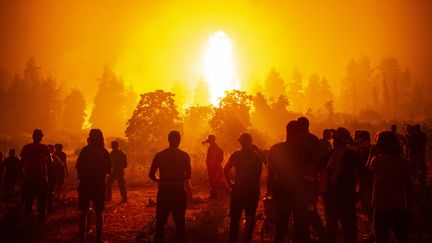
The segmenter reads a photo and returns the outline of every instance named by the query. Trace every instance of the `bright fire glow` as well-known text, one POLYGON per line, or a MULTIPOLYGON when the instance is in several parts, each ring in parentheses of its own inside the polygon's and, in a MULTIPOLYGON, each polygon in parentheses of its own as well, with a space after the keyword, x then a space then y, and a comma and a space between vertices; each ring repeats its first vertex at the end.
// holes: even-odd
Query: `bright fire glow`
POLYGON ((236 77, 236 75, 233 54, 233 46, 231 41, 223 31, 217 31, 210 36, 204 58, 204 75, 205 79, 208 84, 211 97, 210 100, 213 105, 217 106, 220 98, 224 96, 224 92, 228 90, 239 89, 239 83, 236 77))

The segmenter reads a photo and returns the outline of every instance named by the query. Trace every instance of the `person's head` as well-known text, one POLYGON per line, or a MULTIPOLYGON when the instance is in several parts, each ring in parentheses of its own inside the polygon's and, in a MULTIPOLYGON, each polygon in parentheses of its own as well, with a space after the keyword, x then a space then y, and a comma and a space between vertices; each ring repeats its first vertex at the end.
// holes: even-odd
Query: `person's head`
POLYGON ((299 138, 299 137, 302 132, 303 127, 300 125, 298 121, 294 120, 292 121, 290 121, 286 126, 286 141, 294 142, 298 142, 299 138))
POLYGON ((345 145, 351 144, 354 142, 350 132, 345 128, 341 127, 338 127, 333 134, 333 143, 334 147, 347 146, 345 145))
POLYGON ((104 147, 105 143, 104 144, 104 139, 102 131, 99 129, 91 129, 89 133, 89 136, 87 140, 88 144, 91 145, 99 147, 104 147))
POLYGON ((32 138, 35 143, 39 143, 41 142, 43 137, 43 133, 41 129, 36 129, 33 131, 32 138))
POLYGON ((309 131, 309 120, 305 117, 299 117, 297 120, 298 124, 302 131, 307 131, 305 132, 309 131))
POLYGON ((381 132, 378 136, 378 140, 376 145, 380 152, 384 154, 399 156, 402 152, 400 144, 398 139, 396 135, 392 132, 388 131, 383 131, 385 132, 381 132))
POLYGON ((247 148, 251 148, 252 146, 252 138, 251 134, 247 133, 242 133, 239 138, 238 140, 241 145, 241 146, 243 149, 247 148))
POLYGON ((324 129, 323 132, 323 139, 328 141, 329 140, 331 139, 332 133, 330 129, 324 129))
POLYGON ((355 143, 359 143, 359 138, 362 131, 358 129, 354 131, 354 138, 353 139, 355 143))
POLYGON ((206 140, 201 143, 203 144, 208 143, 210 144, 214 144, 216 140, 216 139, 215 135, 209 135, 207 139, 206 140))
POLYGON ((391 127, 391 132, 396 133, 397 132, 397 128, 396 124, 392 124, 391 127))
POLYGON ((171 131, 168 135, 168 138, 169 146, 173 148, 178 148, 179 145, 181 140, 181 136, 179 132, 174 130, 175 131, 171 131))
POLYGON ((112 141, 111 144, 111 148, 114 150, 118 150, 119 144, 117 141, 112 141))
POLYGON ((407 125, 407 134, 412 134, 413 130, 413 126, 409 125, 407 125))
POLYGON ((55 144, 55 150, 58 152, 62 152, 63 146, 62 144, 55 144))
POLYGON ((360 145, 364 145, 366 146, 370 145, 371 141, 370 133, 368 131, 364 130, 362 130, 359 135, 359 140, 358 140, 360 145))
POLYGON ((9 157, 14 157, 15 155, 15 150, 14 149, 10 149, 9 152, 9 157))

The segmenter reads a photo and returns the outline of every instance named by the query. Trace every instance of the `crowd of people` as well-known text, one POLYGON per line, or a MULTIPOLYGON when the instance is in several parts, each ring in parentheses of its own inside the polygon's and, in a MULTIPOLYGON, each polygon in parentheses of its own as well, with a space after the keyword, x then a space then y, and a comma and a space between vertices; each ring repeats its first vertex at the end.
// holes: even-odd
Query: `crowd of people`
MULTIPOLYGON (((345 242, 357 242, 357 204, 372 226, 370 238, 379 242, 388 242, 389 230, 393 231, 398 242, 408 242, 408 218, 413 198, 414 183, 424 187, 427 183, 427 170, 425 158, 427 138, 419 125, 408 126, 406 136, 399 134, 394 124, 389 131, 379 132, 373 145, 369 131, 356 130, 353 137, 346 128, 325 129, 321 139, 309 132, 309 120, 303 116, 286 124, 286 139, 272 146, 269 150, 261 149, 254 145, 252 135, 248 133, 242 133, 238 140, 240 148, 229 156, 227 163, 223 166, 224 152, 216 143, 216 137, 210 134, 203 144, 209 144, 206 160, 210 187, 209 200, 217 199, 221 192, 230 192, 229 213, 230 224, 228 242, 236 242, 239 237, 240 219, 244 210, 246 220, 243 241, 248 242, 252 239, 255 225, 257 207, 261 197, 261 186, 262 170, 266 171, 266 198, 271 198, 275 229, 273 237, 274 242, 284 242, 287 235, 289 219, 292 215, 295 242, 310 242, 311 228, 321 242, 336 242, 339 223, 342 229, 345 242), (317 209, 318 201, 324 202, 324 223, 317 209)), ((52 211, 52 200, 61 196, 65 176, 68 176, 67 157, 60 143, 53 146, 42 144, 43 132, 37 128, 33 133, 33 142, 24 146, 21 152, 21 159, 17 158, 14 150, 10 150, 8 159, 1 159, 2 193, 4 200, 11 200, 17 187, 21 189, 26 213, 31 214, 34 196, 38 203, 39 219, 44 222, 46 213, 52 211)), ((102 130, 92 129, 87 140, 87 145, 80 151, 76 165, 78 180, 78 206, 81 211, 80 224, 80 240, 85 242, 90 204, 96 213, 96 241, 102 241, 103 215, 105 202, 111 200, 113 181, 118 181, 123 204, 128 201, 123 169, 127 168, 127 155, 119 149, 118 141, 111 142, 112 152, 106 150, 102 130)), ((178 131, 171 131, 168 135, 169 147, 155 154, 149 170, 149 178, 158 184, 154 242, 164 242, 164 229, 168 216, 172 213, 176 227, 176 238, 178 242, 186 242, 187 237, 185 216, 188 198, 192 198, 191 179, 191 162, 188 153, 180 149, 181 136, 178 131)))
MULTIPOLYGON (((260 198, 260 180, 263 166, 267 169, 267 187, 266 198, 271 198, 275 227, 273 238, 274 242, 284 242, 287 234, 290 215, 293 219, 295 242, 310 242, 310 227, 316 234, 320 242, 336 242, 340 223, 345 242, 356 242, 358 237, 357 220, 357 203, 361 205, 361 213, 367 217, 372 229, 368 238, 379 243, 388 242, 390 229, 398 242, 408 242, 408 220, 413 198, 414 179, 421 186, 426 186, 427 169, 425 158, 427 140, 419 125, 408 126, 406 137, 397 133, 396 126, 392 124, 391 131, 380 132, 376 138, 376 144, 372 145, 370 133, 364 130, 354 131, 354 138, 346 128, 325 129, 321 139, 309 132, 309 122, 307 118, 301 117, 289 122, 286 127, 286 140, 273 146, 268 150, 262 150, 254 145, 251 133, 242 133, 239 138, 240 149, 231 154, 226 164, 222 167, 223 150, 216 144, 216 137, 211 134, 203 144, 209 143, 206 160, 210 187, 209 199, 216 199, 219 191, 226 191, 226 184, 230 189, 230 202, 229 207, 230 225, 228 242, 237 242, 241 216, 244 210, 245 218, 244 242, 249 242, 253 236, 257 208, 260 198), (325 210, 325 225, 318 212, 317 205, 320 197, 324 203, 325 210), (225 184, 220 182, 224 174, 225 184)), ((169 148, 157 154, 154 159, 150 172, 150 178, 159 184, 158 199, 156 214, 156 229, 155 242, 163 242, 163 230, 169 212, 173 212, 178 242, 185 242, 185 215, 189 181, 191 174, 189 157, 186 152, 179 150, 180 134, 174 131, 169 136, 169 148), (160 177, 156 177, 157 168, 160 172, 160 177)))

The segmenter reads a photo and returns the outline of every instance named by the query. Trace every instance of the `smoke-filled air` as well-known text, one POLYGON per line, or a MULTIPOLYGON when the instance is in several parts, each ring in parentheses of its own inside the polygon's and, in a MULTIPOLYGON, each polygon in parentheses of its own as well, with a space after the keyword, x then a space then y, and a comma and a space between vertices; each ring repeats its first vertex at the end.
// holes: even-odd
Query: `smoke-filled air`
POLYGON ((123 1, 103 0, 92 1, 16 0, 0 2, 0 239, 13 242, 77 241, 140 242, 299 242, 388 242, 388 229, 394 230, 389 242, 427 242, 432 239, 430 171, 432 121, 432 0, 301 1, 268 0, 211 1, 123 1), (170 211, 174 220, 165 218, 170 211))

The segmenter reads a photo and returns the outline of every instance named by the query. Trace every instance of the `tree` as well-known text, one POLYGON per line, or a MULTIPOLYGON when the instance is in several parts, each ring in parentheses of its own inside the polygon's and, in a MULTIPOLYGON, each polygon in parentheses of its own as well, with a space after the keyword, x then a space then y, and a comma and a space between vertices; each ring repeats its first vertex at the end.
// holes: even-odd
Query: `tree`
POLYGON ((228 150, 232 150, 238 147, 237 141, 238 137, 242 132, 246 132, 250 126, 250 112, 252 96, 246 94, 245 92, 237 90, 233 90, 231 91, 226 91, 226 95, 220 100, 219 107, 215 108, 215 112, 213 117, 210 121, 211 126, 222 145, 228 149, 228 150))
POLYGON ((309 77, 308 84, 305 91, 306 101, 307 107, 313 109, 319 107, 320 100, 319 98, 321 94, 320 91, 320 79, 318 75, 314 73, 309 77))
POLYGON ((184 134, 184 138, 185 143, 188 148, 198 148, 201 144, 200 142, 210 133, 211 129, 209 123, 214 115, 214 106, 190 106, 185 112, 183 127, 184 134))
POLYGON ((177 110, 174 100, 174 94, 160 90, 146 93, 141 95, 141 99, 136 107, 132 116, 127 123, 125 134, 129 141, 134 144, 143 145, 149 148, 159 148, 166 144, 167 134, 172 130, 179 129, 180 127, 179 113, 177 110))
POLYGON ((303 78, 302 74, 297 70, 295 70, 292 76, 292 80, 293 81, 288 84, 287 97, 291 104, 291 109, 297 111, 304 111, 304 95, 303 78))
POLYGON ((129 113, 128 105, 132 100, 136 100, 134 96, 131 97, 129 92, 124 86, 122 81, 115 75, 110 67, 105 66, 104 70, 100 79, 98 89, 94 99, 94 107, 90 119, 92 127, 102 129, 105 134, 118 136, 118 135, 123 133, 125 124, 126 124, 129 113))
POLYGON ((351 114, 358 113, 362 109, 372 106, 372 99, 368 98, 373 96, 373 89, 376 85, 373 78, 374 74, 374 70, 371 65, 370 61, 367 57, 363 56, 357 60, 351 59, 348 64, 346 68, 346 74, 342 82, 341 91, 341 98, 340 96, 341 106, 342 110, 350 113, 351 114))
POLYGON ((62 120, 63 129, 68 132, 77 133, 82 131, 82 127, 85 119, 86 114, 85 113, 86 105, 84 97, 81 91, 74 89, 65 97, 64 102, 64 109, 63 113, 62 120))
POLYGON ((27 63, 22 77, 18 72, 15 76, 6 92, 5 103, 7 106, 4 112, 4 125, 9 133, 30 132, 36 128, 40 128, 46 131, 52 132, 58 130, 60 126, 61 106, 60 90, 55 80, 50 77, 43 77, 41 67, 37 66, 34 58, 30 58, 27 63))
MULTIPOLYGON (((388 90, 388 97, 383 97, 388 100, 388 107, 387 111, 389 118, 399 118, 405 115, 410 112, 409 101, 410 96, 412 88, 411 79, 411 74, 409 69, 403 69, 400 65, 397 59, 393 57, 389 57, 383 59, 377 67, 381 77, 386 83, 386 87, 388 90)), ((383 89, 385 88, 383 85, 383 89)))
POLYGON ((284 81, 280 76, 279 72, 277 72, 275 68, 272 68, 266 78, 264 88, 264 92, 267 96, 276 98, 282 95, 285 95, 286 86, 284 81))

